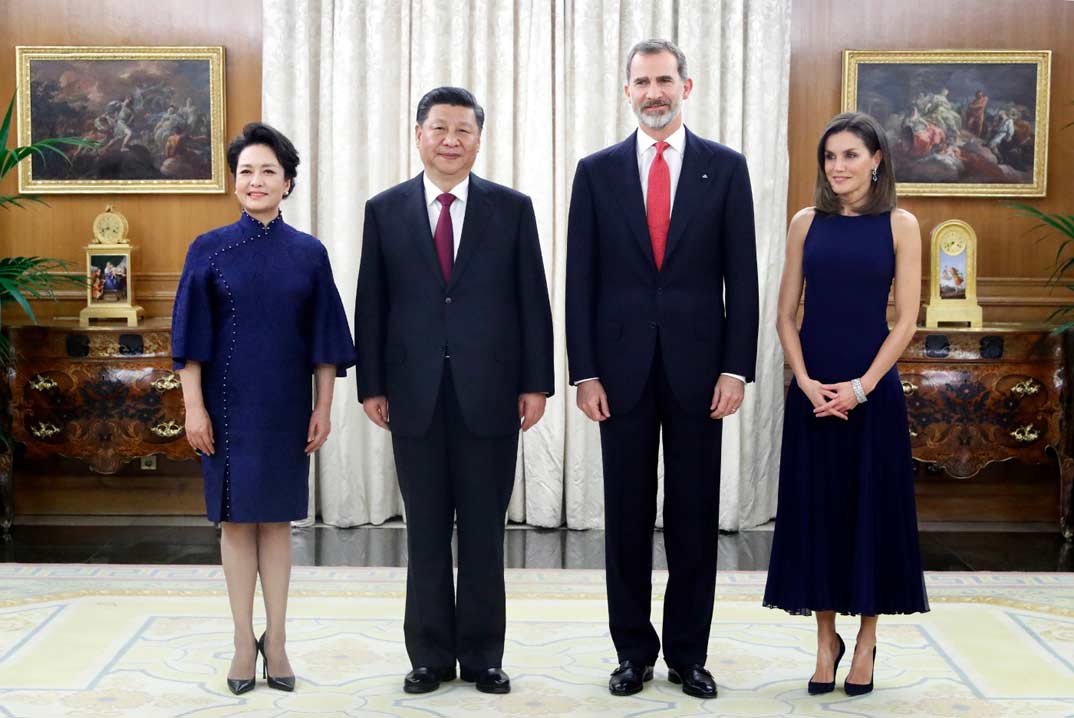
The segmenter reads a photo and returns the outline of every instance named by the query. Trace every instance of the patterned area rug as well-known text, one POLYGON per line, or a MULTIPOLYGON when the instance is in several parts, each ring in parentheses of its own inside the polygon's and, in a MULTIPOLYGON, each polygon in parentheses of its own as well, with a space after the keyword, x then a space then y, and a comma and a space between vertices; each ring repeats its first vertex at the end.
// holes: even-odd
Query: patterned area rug
MULTIPOLYGON (((615 662, 606 624, 602 571, 509 570, 508 640, 504 665, 512 678, 514 692, 505 696, 485 696, 459 680, 423 697, 403 694, 400 680, 409 667, 401 638, 405 569, 295 568, 290 602, 289 653, 300 679, 293 695, 270 690, 260 679, 254 692, 235 698, 224 686, 230 651, 230 625, 220 568, 194 567, 0 564, 0 717, 125 718, 255 716, 386 717, 579 716, 669 718, 716 715, 731 716, 1053 717, 1074 715, 1074 574, 933 573, 926 576, 933 610, 929 614, 882 619, 874 694, 850 699, 842 691, 811 698, 804 689, 814 664, 814 621, 760 607, 764 573, 722 572, 708 662, 720 685, 718 700, 692 700, 666 681, 666 667, 658 665, 656 679, 635 697, 612 698, 605 686, 615 662)), ((838 622, 843 637, 853 639, 857 624, 849 617, 838 622)), ((662 583, 654 589, 654 616, 660 616, 662 583)))

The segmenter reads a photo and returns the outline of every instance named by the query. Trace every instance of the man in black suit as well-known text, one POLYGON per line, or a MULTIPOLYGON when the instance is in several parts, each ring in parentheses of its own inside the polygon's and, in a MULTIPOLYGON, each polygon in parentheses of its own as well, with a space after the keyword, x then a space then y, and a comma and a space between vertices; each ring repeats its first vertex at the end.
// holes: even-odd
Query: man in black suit
POLYGON ((443 87, 427 92, 418 105, 415 137, 425 172, 367 201, 355 323, 358 350, 358 395, 370 420, 391 432, 399 482, 407 513, 408 571, 404 634, 413 670, 405 677, 404 690, 413 694, 435 690, 443 680, 454 680, 457 660, 463 677, 485 693, 508 693, 510 680, 501 669, 505 627, 503 529, 514 478, 519 427, 525 432, 542 417, 546 399, 554 390, 551 314, 533 206, 528 196, 470 174, 480 146, 484 114, 471 93, 461 88, 443 87), (453 589, 451 537, 454 518, 458 528, 458 598, 453 589))
POLYGON ((650 678, 662 643, 650 621, 652 541, 656 509, 658 445, 662 433, 664 445, 664 534, 669 574, 664 606, 663 649, 671 680, 692 696, 714 697, 718 689, 705 665, 715 590, 722 418, 736 411, 754 374, 758 316, 758 293, 752 197, 746 162, 740 153, 692 134, 683 124, 681 107, 693 88, 682 51, 669 41, 653 40, 637 44, 627 57, 625 93, 640 121, 639 130, 622 142, 582 159, 577 166, 569 212, 567 257, 566 314, 570 380, 576 386, 579 409, 600 424, 604 478, 606 569, 611 633, 620 662, 608 685, 614 695, 636 694, 650 678))

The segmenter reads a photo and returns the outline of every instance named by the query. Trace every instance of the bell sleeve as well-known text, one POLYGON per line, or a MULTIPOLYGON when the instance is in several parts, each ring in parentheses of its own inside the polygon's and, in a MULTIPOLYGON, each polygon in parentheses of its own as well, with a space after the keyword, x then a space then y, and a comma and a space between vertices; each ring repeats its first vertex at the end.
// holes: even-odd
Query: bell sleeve
POLYGON ((336 377, 344 377, 348 368, 356 364, 356 353, 345 311, 332 272, 327 252, 322 244, 314 279, 314 293, 311 319, 311 366, 332 364, 336 366, 336 377))
POLYGON ((208 260, 200 249, 199 243, 196 239, 188 251, 177 290, 172 314, 172 347, 173 369, 183 369, 187 361, 210 362, 213 357, 213 339, 214 331, 211 269, 208 260))

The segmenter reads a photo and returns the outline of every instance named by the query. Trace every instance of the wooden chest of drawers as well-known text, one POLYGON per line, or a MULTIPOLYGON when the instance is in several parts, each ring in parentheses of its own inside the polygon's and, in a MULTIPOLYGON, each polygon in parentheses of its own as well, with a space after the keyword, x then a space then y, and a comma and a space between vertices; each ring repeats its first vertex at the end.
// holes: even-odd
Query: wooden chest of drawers
MULTIPOLYGON (((183 434, 185 414, 179 377, 171 371, 171 339, 168 319, 148 320, 140 328, 108 327, 79 328, 76 322, 52 322, 39 325, 17 325, 6 328, 16 357, 15 367, 9 378, 12 430, 15 440, 24 445, 28 458, 43 458, 54 455, 83 460, 97 473, 113 474, 124 464, 139 457, 159 454, 179 460, 196 458, 183 434)), ((7 505, 10 500, 10 487, 2 498, 7 505)), ((10 515, 10 506, 4 506, 3 514, 10 515)))
POLYGON ((907 402, 914 459, 938 465, 955 478, 970 478, 991 462, 1013 459, 1032 464, 1058 462, 1057 502, 1059 506, 1060 529, 1069 540, 1074 534, 1072 523, 1072 485, 1074 462, 1071 457, 1069 363, 1071 356, 1068 337, 1052 336, 1046 327, 995 326, 978 329, 919 329, 898 364, 907 402))

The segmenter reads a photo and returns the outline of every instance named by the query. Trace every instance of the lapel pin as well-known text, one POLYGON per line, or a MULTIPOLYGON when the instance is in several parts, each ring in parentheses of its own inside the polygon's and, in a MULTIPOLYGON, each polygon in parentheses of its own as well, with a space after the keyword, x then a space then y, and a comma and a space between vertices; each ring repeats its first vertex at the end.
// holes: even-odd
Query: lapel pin
POLYGON ((704 179, 708 179, 708 175, 706 174, 702 174, 701 178, 704 179))

